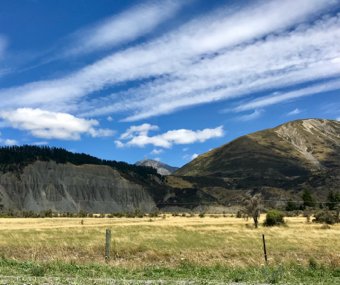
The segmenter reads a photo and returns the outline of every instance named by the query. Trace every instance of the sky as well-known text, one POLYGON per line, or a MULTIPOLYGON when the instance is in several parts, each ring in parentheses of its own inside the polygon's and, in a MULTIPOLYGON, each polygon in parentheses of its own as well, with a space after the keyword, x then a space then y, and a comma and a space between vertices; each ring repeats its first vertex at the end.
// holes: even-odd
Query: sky
POLYGON ((160 1, 94 0, 71 1, 67 0, 0 0, 0 146, 28 144, 61 147, 74 152, 84 152, 101 158, 132 163, 144 159, 156 159, 174 166, 182 166, 201 154, 243 135, 294 120, 308 118, 340 119, 340 0, 233 0, 164 0, 160 1))

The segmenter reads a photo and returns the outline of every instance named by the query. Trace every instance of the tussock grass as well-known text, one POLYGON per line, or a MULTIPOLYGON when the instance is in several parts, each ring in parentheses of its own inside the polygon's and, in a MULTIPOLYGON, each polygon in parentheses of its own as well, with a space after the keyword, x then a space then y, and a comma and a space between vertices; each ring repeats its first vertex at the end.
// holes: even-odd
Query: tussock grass
MULTIPOLYGON (((323 284, 337 284, 340 277, 340 224, 324 228, 320 224, 306 223, 306 219, 301 217, 286 218, 287 226, 267 228, 262 226, 258 229, 254 229, 251 221, 221 215, 212 217, 184 217, 167 215, 153 218, 151 223, 149 218, 67 218, 23 219, 0 219, 0 275, 26 276, 30 284, 30 276, 41 278, 48 276, 89 278, 139 279, 218 280, 222 282, 249 281, 276 283, 280 281, 304 284, 318 283, 323 284), (111 258, 106 265, 104 258, 105 228, 112 229, 111 258), (262 246, 262 232, 266 236, 269 266, 264 265, 262 246)), ((79 283, 65 282, 69 284, 87 284, 84 280, 79 283)))
POLYGON ((319 224, 307 223, 305 218, 299 217, 286 218, 287 227, 260 228, 256 230, 252 228, 251 221, 229 217, 208 217, 202 218, 196 217, 174 217, 167 215, 165 219, 161 217, 155 218, 150 222, 148 218, 137 219, 119 218, 104 219, 86 218, 5 219, 0 219, 0 253, 5 258, 20 260, 53 261, 59 261, 83 263, 92 262, 103 263, 105 230, 107 227, 112 229, 111 264, 137 268, 141 266, 165 264, 169 266, 175 266, 185 261, 210 267, 216 263, 234 267, 259 266, 263 264, 262 245, 261 233, 266 235, 269 262, 273 265, 294 263, 306 265, 312 257, 324 265, 340 266, 340 225, 336 225, 324 230, 319 224))

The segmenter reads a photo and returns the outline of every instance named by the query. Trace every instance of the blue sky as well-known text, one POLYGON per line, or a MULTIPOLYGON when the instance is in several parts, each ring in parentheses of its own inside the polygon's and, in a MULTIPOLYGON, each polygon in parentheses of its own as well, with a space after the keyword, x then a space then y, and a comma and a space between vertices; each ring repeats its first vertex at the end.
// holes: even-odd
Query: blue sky
POLYGON ((84 0, 80 1, 58 0, 0 0, 0 145, 36 144, 63 147, 72 151, 83 152, 106 159, 122 160, 132 163, 145 158, 158 159, 171 165, 181 166, 200 154, 226 143, 239 136, 296 119, 307 118, 340 119, 340 0, 246 1, 189 0, 139 1, 84 0))

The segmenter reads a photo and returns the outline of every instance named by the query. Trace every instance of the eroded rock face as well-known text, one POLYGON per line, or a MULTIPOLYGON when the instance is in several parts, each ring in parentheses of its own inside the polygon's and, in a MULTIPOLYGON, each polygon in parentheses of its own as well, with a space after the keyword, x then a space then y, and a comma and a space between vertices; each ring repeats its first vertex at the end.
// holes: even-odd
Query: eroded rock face
POLYGON ((0 192, 2 196, 2 202, 6 208, 21 210, 29 210, 38 211, 50 209, 59 212, 78 212, 81 210, 88 212, 99 213, 122 212, 138 210, 149 212, 156 208, 154 201, 147 191, 140 185, 134 183, 122 177, 120 173, 108 166, 90 165, 86 165, 76 166, 72 164, 57 164, 53 161, 47 162, 38 161, 25 167, 22 173, 11 172, 5 173, 0 173, 0 192))

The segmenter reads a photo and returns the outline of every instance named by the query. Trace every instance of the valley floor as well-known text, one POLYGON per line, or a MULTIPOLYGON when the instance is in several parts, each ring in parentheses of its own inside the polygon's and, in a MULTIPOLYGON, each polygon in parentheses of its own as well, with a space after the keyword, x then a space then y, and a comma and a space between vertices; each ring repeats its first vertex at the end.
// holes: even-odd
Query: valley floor
POLYGON ((203 218, 196 216, 188 217, 166 215, 152 218, 50 218, 40 219, 0 218, 0 284, 19 284, 18 275, 24 283, 33 283, 35 277, 37 281, 54 277, 58 284, 121 284, 130 284, 127 280, 142 280, 161 280, 169 282, 192 280, 196 282, 241 282, 325 284, 338 284, 340 276, 340 224, 327 227, 319 224, 307 223, 305 218, 301 217, 286 218, 287 226, 279 227, 254 229, 251 221, 223 215, 207 215, 203 218), (112 230, 111 257, 107 263, 104 258, 105 244, 105 231, 108 227, 112 230), (266 266, 263 257, 262 234, 265 234, 269 260, 266 266), (116 280, 127 283, 111 283, 116 280))

